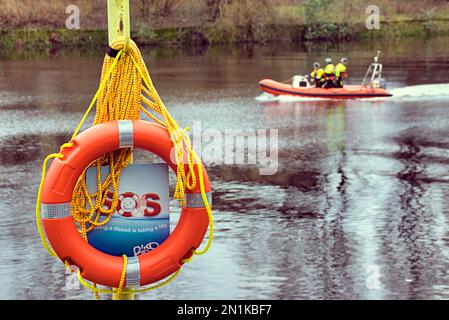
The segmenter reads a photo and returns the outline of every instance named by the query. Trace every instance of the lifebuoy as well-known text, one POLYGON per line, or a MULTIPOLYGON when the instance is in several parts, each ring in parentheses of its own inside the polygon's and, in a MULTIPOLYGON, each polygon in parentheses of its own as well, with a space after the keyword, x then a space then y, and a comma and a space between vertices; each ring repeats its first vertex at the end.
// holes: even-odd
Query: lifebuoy
MULTIPOLYGON (((172 146, 168 130, 159 124, 138 120, 132 121, 113 121, 95 126, 78 135, 73 141, 73 147, 62 150, 64 157, 53 161, 46 176, 42 191, 42 208, 41 213, 43 225, 50 244, 60 259, 80 268, 81 274, 85 279, 101 285, 118 288, 123 267, 123 257, 109 255, 94 248, 84 240, 78 231, 70 212, 70 204, 73 191, 79 177, 88 165, 101 156, 108 152, 121 148, 127 148, 132 147, 146 150, 155 154, 161 158, 176 172, 177 168, 176 164, 172 162, 170 157, 172 146)), ((125 286, 144 286, 160 280, 177 271, 181 266, 183 260, 190 257, 194 249, 198 248, 204 238, 209 223, 207 211, 204 204, 199 185, 193 190, 186 190, 185 205, 182 209, 178 224, 168 239, 158 247, 151 251, 138 256, 129 258, 126 267, 125 286)), ((204 186, 209 202, 211 201, 211 188, 206 170, 201 165, 204 179, 204 186)), ((195 173, 198 177, 198 166, 194 165, 195 173)))
POLYGON ((139 208, 140 206, 140 201, 139 197, 135 194, 131 192, 126 192, 122 194, 121 194, 118 199, 117 210, 118 214, 124 217, 132 217, 134 214, 135 210, 139 208))

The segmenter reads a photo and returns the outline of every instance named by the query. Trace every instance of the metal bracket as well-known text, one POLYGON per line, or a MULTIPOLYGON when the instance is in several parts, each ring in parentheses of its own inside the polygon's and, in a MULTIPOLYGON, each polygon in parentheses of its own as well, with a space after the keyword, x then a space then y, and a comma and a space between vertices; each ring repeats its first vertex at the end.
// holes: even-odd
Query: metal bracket
POLYGON ((124 51, 127 52, 129 47, 130 39, 130 34, 131 30, 130 25, 130 11, 129 0, 107 0, 108 8, 108 26, 109 46, 111 46, 112 42, 117 39, 122 38, 125 40, 125 44, 124 51))
POLYGON ((381 63, 378 62, 381 52, 382 51, 378 51, 376 56, 374 57, 374 61, 369 67, 362 81, 362 86, 366 86, 367 84, 368 79, 370 80, 369 85, 371 88, 375 82, 379 82, 380 83, 382 76, 382 71, 383 67, 381 63))

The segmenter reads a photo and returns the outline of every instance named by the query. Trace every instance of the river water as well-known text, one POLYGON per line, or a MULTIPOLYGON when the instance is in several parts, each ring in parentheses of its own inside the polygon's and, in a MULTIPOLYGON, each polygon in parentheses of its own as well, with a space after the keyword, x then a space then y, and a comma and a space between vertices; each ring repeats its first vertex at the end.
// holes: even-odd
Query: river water
MULTIPOLYGON (((176 281, 156 291, 140 295, 138 299, 449 299, 449 132, 448 121, 449 99, 449 60, 447 56, 448 38, 435 38, 427 41, 406 39, 382 43, 355 43, 329 47, 276 46, 253 46, 238 48, 212 48, 200 50, 168 50, 144 49, 144 56, 159 92, 173 115, 183 127, 201 124, 201 128, 259 130, 277 129, 279 138, 278 169, 275 175, 260 175, 259 165, 230 165, 215 161, 207 166, 213 183, 216 236, 212 249, 207 255, 197 257, 185 267, 176 281), (261 78, 287 79, 295 73, 307 71, 315 60, 321 61, 329 55, 336 59, 344 55, 350 59, 351 83, 359 83, 377 50, 383 50, 384 74, 395 97, 385 100, 343 101, 276 98, 260 92, 256 84, 261 78)), ((56 151, 70 136, 97 87, 103 54, 99 52, 59 52, 48 54, 19 53, 14 56, 2 56, 0 63, 0 274, 1 280, 0 299, 93 299, 92 293, 82 288, 68 288, 63 265, 50 257, 40 243, 34 220, 34 208, 42 161, 46 154, 56 151)), ((180 206, 172 201, 172 221, 176 221, 180 206)))

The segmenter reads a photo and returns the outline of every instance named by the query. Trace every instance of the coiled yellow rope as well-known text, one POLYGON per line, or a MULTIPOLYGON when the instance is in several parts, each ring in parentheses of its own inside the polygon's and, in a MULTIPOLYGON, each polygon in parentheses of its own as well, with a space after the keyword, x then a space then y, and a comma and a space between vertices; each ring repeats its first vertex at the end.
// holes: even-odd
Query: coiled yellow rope
MULTIPOLYGON (((114 120, 130 120, 139 119, 142 112, 159 124, 167 128, 174 146, 177 166, 177 182, 174 197, 180 200, 182 207, 184 203, 184 195, 185 189, 191 190, 195 189, 197 182, 194 170, 195 161, 198 168, 198 178, 203 199, 209 218, 209 238, 204 250, 193 252, 198 255, 206 253, 209 249, 213 240, 213 232, 214 228, 212 211, 207 199, 204 183, 201 161, 191 147, 190 139, 184 134, 187 129, 181 130, 176 122, 171 116, 157 93, 141 54, 135 43, 131 41, 129 49, 126 53, 122 52, 126 41, 118 40, 111 44, 113 48, 119 51, 118 55, 114 58, 106 56, 104 61, 101 79, 99 88, 73 135, 71 141, 77 136, 95 103, 97 103, 94 125, 114 120), (187 157, 188 171, 183 166, 187 157)), ((81 175, 75 188, 71 204, 71 214, 80 227, 79 231, 87 242, 87 233, 97 227, 106 224, 110 219, 117 208, 118 200, 118 189, 121 171, 132 161, 132 148, 115 151, 107 154, 93 162, 90 167, 97 167, 97 192, 89 194, 86 184, 86 171, 81 175), (109 174, 104 181, 101 175, 101 166, 109 166, 109 174), (109 208, 105 209, 103 204, 112 191, 112 204, 109 208)), ((44 246, 52 256, 58 257, 47 242, 42 226, 40 211, 41 194, 48 161, 53 158, 63 159, 64 155, 60 152, 46 156, 42 168, 42 178, 40 183, 36 205, 36 217, 39 233, 44 246)), ((78 268, 78 277, 81 283, 95 293, 98 299, 98 293, 131 293, 122 291, 126 269, 127 256, 123 256, 124 262, 120 285, 117 291, 98 289, 95 284, 91 285, 82 278, 78 268)), ((180 269, 166 280, 153 286, 133 291, 137 293, 156 289, 172 281, 179 273, 180 269)), ((63 145, 61 149, 73 147, 70 142, 63 145)), ((180 262, 183 264, 192 260, 191 258, 180 262)))

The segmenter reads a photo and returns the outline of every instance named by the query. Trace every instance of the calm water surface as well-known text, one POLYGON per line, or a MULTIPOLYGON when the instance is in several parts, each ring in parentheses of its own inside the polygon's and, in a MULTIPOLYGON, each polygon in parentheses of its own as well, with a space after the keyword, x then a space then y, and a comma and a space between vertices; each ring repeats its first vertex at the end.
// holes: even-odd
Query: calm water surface
MULTIPOLYGON (((177 51, 145 49, 144 55, 158 89, 170 111, 182 126, 189 126, 199 119, 203 128, 234 129, 279 129, 279 171, 274 176, 260 176, 257 166, 232 166, 212 164, 207 167, 213 181, 216 228, 216 240, 210 252, 188 264, 175 282, 155 292, 141 295, 143 299, 449 299, 449 126, 449 60, 447 56, 448 37, 429 40, 403 40, 393 43, 363 44, 359 43, 332 48, 312 48, 279 46, 177 51), (328 55, 349 57, 351 81, 358 84, 377 49, 383 50, 384 73, 395 96, 390 100, 350 101, 276 99, 260 93, 256 85, 261 78, 287 79, 294 73, 305 72, 316 59, 322 61, 328 55)), ((1 299, 92 299, 92 293, 83 289, 65 290, 66 277, 62 264, 50 258, 40 243, 34 220, 34 207, 43 157, 67 141, 97 87, 103 53, 57 53, 50 55, 3 57, 0 61, 0 254, 1 299)), ((175 222, 180 207, 173 201, 172 210, 175 222)))

